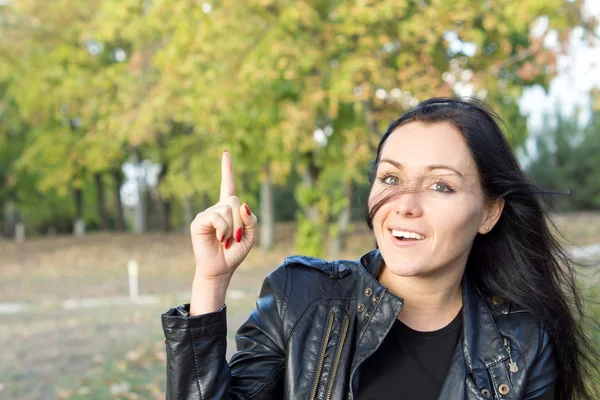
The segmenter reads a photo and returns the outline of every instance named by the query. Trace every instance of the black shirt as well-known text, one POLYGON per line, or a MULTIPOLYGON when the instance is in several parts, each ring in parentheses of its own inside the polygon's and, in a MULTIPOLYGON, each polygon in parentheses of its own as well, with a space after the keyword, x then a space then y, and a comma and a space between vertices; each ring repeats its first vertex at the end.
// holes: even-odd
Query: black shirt
POLYGON ((462 318, 462 313, 460 312, 447 326, 436 331, 428 332, 421 332, 413 330, 397 319, 377 351, 361 365, 359 377, 359 385, 356 400, 401 400, 406 399, 437 400, 449 368, 457 344, 461 336, 462 318))

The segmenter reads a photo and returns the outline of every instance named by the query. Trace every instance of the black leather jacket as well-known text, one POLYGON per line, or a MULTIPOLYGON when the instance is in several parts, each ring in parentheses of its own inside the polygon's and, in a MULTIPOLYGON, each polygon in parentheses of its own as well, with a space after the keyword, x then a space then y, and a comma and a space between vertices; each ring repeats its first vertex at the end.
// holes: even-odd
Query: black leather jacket
MULTIPOLYGON (((374 278, 383 262, 379 250, 374 250, 357 261, 339 261, 331 262, 309 257, 290 257, 264 281, 256 309, 238 331, 236 337, 237 350, 228 365, 226 361, 226 307, 216 312, 194 317, 189 316, 189 305, 169 310, 162 317, 167 349, 167 399, 205 400, 224 399, 352 399, 360 382, 359 366, 377 349, 392 326, 403 305, 403 300, 392 294, 374 278)), ((463 283, 463 333, 441 392, 439 399, 525 399, 537 397, 552 389, 557 376, 555 355, 549 336, 530 314, 513 306, 499 297, 486 299, 465 279, 463 283)))

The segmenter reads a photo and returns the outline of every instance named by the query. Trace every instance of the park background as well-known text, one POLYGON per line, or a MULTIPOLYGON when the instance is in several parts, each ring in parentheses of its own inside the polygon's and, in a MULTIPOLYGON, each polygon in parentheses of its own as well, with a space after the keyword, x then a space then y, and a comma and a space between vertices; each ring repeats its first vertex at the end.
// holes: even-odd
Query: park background
MULTIPOLYGON (((228 297, 229 338, 252 310, 263 277, 287 256, 295 253, 355 259, 375 246, 362 219, 368 187, 367 167, 379 138, 390 121, 429 96, 474 96, 488 102, 507 123, 506 135, 531 179, 542 189, 555 193, 542 198, 571 252, 585 264, 579 268, 590 314, 600 322, 598 281, 600 258, 600 9, 598 2, 555 0, 294 0, 199 0, 0 0, 0 399, 164 399, 165 357, 159 314, 188 300, 194 266, 187 229, 195 214, 217 201, 222 150, 228 149, 234 160, 238 194, 260 218, 259 243, 236 273, 228 297), (129 285, 128 274, 138 267, 138 289, 129 285)), ((599 326, 587 319, 588 331, 600 346, 599 326)))

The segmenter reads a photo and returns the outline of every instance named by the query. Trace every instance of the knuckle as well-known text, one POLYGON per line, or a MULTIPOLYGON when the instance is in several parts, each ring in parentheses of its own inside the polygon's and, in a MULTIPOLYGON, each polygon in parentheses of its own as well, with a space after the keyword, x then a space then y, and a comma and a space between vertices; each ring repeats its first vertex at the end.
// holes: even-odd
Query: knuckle
POLYGON ((228 204, 221 204, 215 211, 218 213, 224 215, 230 214, 232 210, 231 206, 228 204))
POLYGON ((206 214, 205 212, 201 212, 203 213, 198 213, 192 221, 190 225, 191 226, 195 226, 201 223, 201 221, 205 218, 206 214))

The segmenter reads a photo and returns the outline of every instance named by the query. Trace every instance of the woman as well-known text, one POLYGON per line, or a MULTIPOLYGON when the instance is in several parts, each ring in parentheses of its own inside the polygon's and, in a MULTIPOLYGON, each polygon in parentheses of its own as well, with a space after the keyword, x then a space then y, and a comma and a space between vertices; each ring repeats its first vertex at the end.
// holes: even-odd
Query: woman
POLYGON ((594 351, 577 321, 582 308, 572 265, 551 234, 532 186, 528 184, 498 124, 496 115, 479 102, 454 99, 430 99, 392 123, 380 141, 374 162, 367 220, 379 247, 356 261, 328 261, 307 257, 290 257, 265 279, 255 310, 236 335, 237 350, 229 364, 225 361, 226 343, 225 295, 231 276, 256 242, 256 216, 235 197, 233 170, 229 153, 223 153, 220 202, 198 215, 190 227, 196 264, 191 303, 171 310, 162 316, 167 342, 167 399, 554 399, 592 398, 584 382, 593 368, 594 351))

